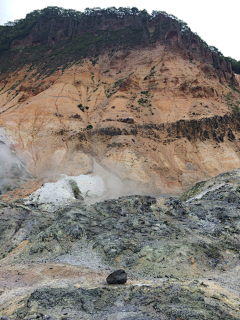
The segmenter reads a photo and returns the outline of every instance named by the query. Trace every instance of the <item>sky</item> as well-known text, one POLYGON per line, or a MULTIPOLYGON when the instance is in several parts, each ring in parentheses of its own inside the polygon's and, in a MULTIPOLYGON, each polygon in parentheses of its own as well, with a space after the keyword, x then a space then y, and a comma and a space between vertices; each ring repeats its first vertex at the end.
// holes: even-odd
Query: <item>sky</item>
POLYGON ((136 7, 139 9, 146 9, 150 14, 153 10, 164 11, 174 15, 178 18, 186 22, 193 32, 197 32, 200 37, 210 45, 216 47, 222 52, 224 56, 229 56, 240 61, 240 44, 239 31, 240 27, 239 10, 238 4, 240 0, 229 0, 222 2, 218 0, 203 0, 199 1, 187 0, 167 0, 163 1, 149 0, 145 1, 139 0, 104 0, 100 1, 94 0, 83 1, 75 0, 43 0, 39 1, 19 0, 0 0, 0 26, 8 21, 12 21, 23 18, 30 12, 37 9, 42 9, 48 6, 55 6, 82 11, 87 7, 91 8, 96 7, 106 8, 109 7, 136 7))

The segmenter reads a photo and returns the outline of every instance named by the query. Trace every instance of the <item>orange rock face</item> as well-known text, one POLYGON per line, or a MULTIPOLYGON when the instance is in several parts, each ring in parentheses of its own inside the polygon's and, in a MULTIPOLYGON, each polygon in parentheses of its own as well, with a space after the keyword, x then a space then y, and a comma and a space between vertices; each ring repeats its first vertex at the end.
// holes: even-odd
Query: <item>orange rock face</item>
POLYGON ((229 87, 226 78, 217 76, 215 70, 210 64, 185 58, 176 52, 166 51, 164 46, 158 44, 153 48, 119 51, 112 54, 105 53, 99 56, 97 63, 93 65, 89 58, 64 70, 59 70, 47 77, 35 77, 36 70, 28 72, 26 67, 1 79, 0 90, 0 125, 12 148, 23 160, 31 173, 46 181, 55 181, 60 174, 75 175, 85 174, 93 172, 93 161, 95 160, 108 171, 121 178, 126 192, 159 193, 177 193, 190 187, 197 182, 240 166, 239 141, 239 116, 232 111, 237 107, 240 100, 239 93, 229 87))

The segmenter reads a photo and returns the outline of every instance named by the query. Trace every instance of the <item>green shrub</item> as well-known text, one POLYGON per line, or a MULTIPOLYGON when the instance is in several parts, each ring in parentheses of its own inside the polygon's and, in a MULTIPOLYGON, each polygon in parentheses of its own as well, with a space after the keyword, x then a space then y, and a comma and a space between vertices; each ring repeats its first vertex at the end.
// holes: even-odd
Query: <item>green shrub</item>
POLYGON ((238 105, 234 105, 232 108, 233 115, 234 114, 236 115, 240 113, 240 109, 238 105))
POLYGON ((84 112, 84 108, 81 103, 80 105, 79 103, 78 108, 83 112, 84 112))

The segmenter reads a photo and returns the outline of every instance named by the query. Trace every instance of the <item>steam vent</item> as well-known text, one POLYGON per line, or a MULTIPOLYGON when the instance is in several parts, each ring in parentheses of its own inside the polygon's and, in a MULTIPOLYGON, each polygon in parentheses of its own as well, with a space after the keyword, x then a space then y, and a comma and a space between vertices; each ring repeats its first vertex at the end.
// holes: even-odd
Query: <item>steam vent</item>
POLYGON ((223 56, 217 48, 210 46, 191 30, 186 23, 164 12, 140 10, 133 8, 86 9, 82 12, 55 7, 49 7, 28 13, 25 18, 0 27, 0 320, 88 320, 124 319, 129 320, 240 320, 240 90, 240 62, 223 56), (107 276, 120 272, 120 280, 107 282, 107 276))

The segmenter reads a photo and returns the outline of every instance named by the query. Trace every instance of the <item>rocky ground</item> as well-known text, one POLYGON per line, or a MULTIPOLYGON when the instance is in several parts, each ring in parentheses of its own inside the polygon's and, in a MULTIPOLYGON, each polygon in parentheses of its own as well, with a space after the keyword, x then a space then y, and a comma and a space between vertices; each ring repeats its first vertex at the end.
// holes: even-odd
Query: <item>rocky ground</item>
POLYGON ((240 319, 240 196, 240 170, 236 169, 199 184, 179 197, 163 198, 159 196, 129 196, 88 205, 78 201, 51 213, 42 211, 35 205, 26 206, 21 203, 0 203, 0 258, 0 319, 59 319, 126 319, 130 320, 161 319, 240 319), (122 285, 107 285, 106 278, 111 272, 118 269, 124 269, 128 275, 127 283, 122 285))

